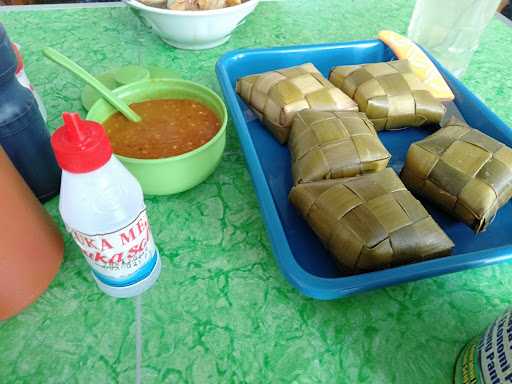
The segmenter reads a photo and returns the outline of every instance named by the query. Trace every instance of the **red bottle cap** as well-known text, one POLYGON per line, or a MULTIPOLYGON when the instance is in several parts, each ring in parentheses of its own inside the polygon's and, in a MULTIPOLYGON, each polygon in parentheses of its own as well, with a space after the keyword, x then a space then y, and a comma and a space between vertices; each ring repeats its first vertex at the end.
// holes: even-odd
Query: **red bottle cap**
POLYGON ((112 157, 112 150, 109 140, 103 127, 98 123, 91 121, 81 119, 78 113, 71 113, 65 112, 62 116, 65 124, 57 129, 51 138, 51 142, 57 162, 62 169, 74 173, 84 173, 92 171, 104 165, 112 157))
POLYGON ((24 66, 23 59, 16 44, 12 43, 12 45, 11 45, 16 57, 17 61, 16 75, 18 75, 22 70, 23 72, 24 66))

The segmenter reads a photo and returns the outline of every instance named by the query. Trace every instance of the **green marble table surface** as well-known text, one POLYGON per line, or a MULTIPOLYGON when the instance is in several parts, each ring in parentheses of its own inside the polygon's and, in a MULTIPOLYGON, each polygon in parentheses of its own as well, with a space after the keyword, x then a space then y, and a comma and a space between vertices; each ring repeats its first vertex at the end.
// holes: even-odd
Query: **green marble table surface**
MULTIPOLYGON (((504 264, 428 279, 329 302, 317 301, 300 295, 282 276, 273 256, 234 127, 229 124, 227 149, 220 167, 205 183, 190 191, 175 196, 146 198, 150 219, 162 255, 163 271, 157 284, 143 296, 143 342, 142 383, 369 383, 430 384, 451 384, 453 364, 461 347, 511 304, 512 266, 504 264)), ((48 110, 50 130, 59 126, 62 111, 83 111, 79 99, 82 82, 42 57, 42 47, 55 47, 94 73, 130 63, 171 67, 187 78, 220 91, 213 68, 221 53, 237 48, 342 41, 371 38, 382 28, 405 33, 414 2, 410 0, 299 0, 276 2, 263 2, 226 45, 207 51, 194 52, 172 49, 139 24, 138 20, 125 7, 0 12, 0 21, 4 23, 12 39, 21 44, 29 77, 42 96, 48 110)), ((130 383, 135 381, 134 301, 113 299, 98 291, 88 266, 70 238, 66 234, 64 264, 46 293, 35 303, 15 318, 0 323, 0 383, 130 383)), ((494 19, 485 34, 463 81, 510 125, 512 121, 512 68, 510 61, 512 29, 494 19)), ((58 198, 45 205, 63 230, 58 213, 58 198)))

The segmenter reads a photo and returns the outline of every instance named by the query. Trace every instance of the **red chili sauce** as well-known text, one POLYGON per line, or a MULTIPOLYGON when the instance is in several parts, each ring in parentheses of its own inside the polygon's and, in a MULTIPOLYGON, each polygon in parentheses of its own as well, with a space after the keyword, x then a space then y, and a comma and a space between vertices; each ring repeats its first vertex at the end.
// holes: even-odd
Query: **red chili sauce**
POLYGON ((128 120, 119 112, 109 117, 103 125, 110 139, 114 153, 131 158, 146 159, 156 159, 180 155, 198 148, 213 138, 220 128, 220 122, 216 114, 203 104, 194 100, 182 99, 160 99, 131 104, 130 106, 143 120, 137 124, 128 120))

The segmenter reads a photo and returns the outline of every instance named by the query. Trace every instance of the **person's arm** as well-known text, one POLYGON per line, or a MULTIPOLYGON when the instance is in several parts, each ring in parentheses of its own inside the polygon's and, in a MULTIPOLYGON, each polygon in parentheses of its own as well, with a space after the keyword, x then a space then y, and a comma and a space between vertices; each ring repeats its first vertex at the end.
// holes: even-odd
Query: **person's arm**
POLYGON ((502 0, 498 7, 497 12, 501 13, 506 6, 510 4, 510 0, 502 0))

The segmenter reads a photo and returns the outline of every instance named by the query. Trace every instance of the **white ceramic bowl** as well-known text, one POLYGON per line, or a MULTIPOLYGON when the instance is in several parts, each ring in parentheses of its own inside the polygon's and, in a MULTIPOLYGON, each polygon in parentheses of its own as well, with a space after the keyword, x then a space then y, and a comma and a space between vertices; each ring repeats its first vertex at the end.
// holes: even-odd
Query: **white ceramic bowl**
POLYGON ((172 46, 183 49, 190 49, 195 50, 213 48, 226 42, 230 37, 234 29, 243 22, 246 17, 254 10, 259 2, 259 0, 250 0, 236 6, 221 9, 202 11, 175 11, 147 6, 135 0, 123 0, 135 13, 144 20, 162 40, 172 46))

